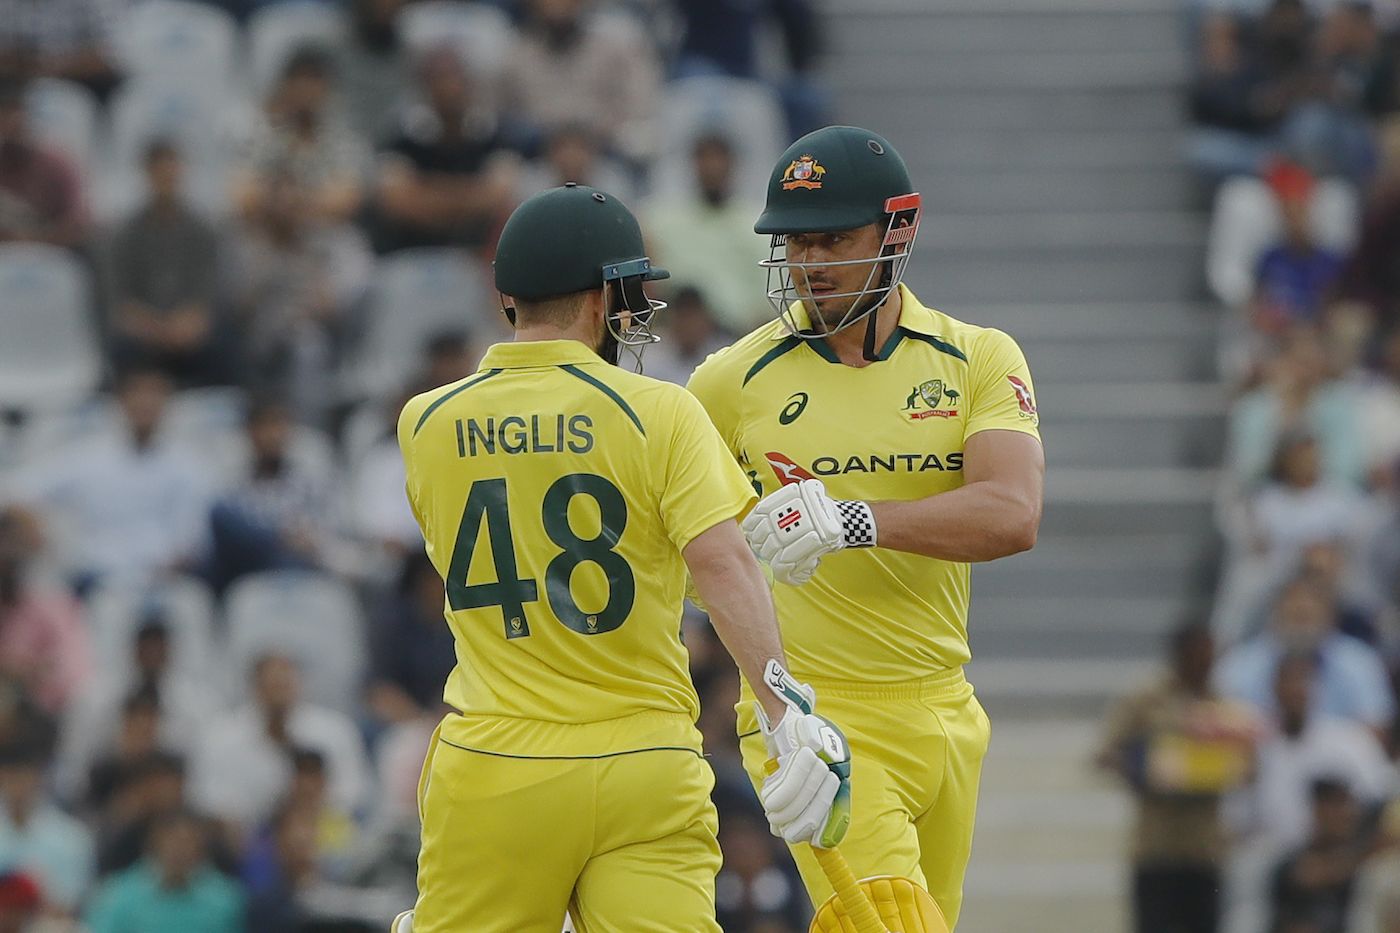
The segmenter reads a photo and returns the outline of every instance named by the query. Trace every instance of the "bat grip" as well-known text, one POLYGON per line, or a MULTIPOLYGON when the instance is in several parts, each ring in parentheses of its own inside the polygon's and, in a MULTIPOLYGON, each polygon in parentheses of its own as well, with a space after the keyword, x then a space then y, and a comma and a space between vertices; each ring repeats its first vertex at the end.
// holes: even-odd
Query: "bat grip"
POLYGON ((860 886, 852 870, 843 855, 835 848, 827 849, 813 846, 812 851, 839 898, 858 933, 889 933, 869 896, 860 886))

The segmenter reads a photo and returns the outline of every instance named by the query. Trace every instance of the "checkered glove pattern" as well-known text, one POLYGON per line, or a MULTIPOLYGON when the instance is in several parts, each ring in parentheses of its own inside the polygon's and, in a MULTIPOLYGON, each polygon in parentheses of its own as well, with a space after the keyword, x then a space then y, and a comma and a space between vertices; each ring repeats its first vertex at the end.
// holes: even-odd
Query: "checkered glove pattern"
POLYGON ((848 547, 874 547, 876 542, 875 522, 869 504, 860 501, 834 500, 828 496, 822 481, 813 479, 784 486, 760 500, 741 525, 749 544, 756 555, 770 566, 775 580, 790 585, 799 585, 808 581, 815 572, 822 557, 848 547))

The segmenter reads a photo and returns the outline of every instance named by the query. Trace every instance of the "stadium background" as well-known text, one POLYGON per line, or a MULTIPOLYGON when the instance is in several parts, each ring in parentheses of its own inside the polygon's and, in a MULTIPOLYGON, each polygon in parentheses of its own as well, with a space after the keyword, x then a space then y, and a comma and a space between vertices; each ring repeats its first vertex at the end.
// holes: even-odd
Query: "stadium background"
MULTIPOLYGON (((770 162, 793 136, 823 122, 859 122, 885 133, 903 152, 929 206, 907 281, 929 305, 1016 336, 1036 375, 1050 470, 1044 526, 1035 552, 975 570, 973 679, 996 724, 962 931, 1127 931, 1135 873, 1179 901, 1186 875, 1224 873, 1231 933, 1395 933, 1394 703, 1385 672, 1396 668, 1400 351, 1395 334, 1399 252, 1395 11, 1384 4, 1244 0, 1201 7, 1172 0, 634 0, 630 2, 0 0, 0 870, 0 931, 112 930, 231 929, 217 919, 242 904, 255 931, 376 929, 412 896, 412 788, 445 656, 439 585, 417 559, 389 427, 405 392, 457 378, 504 329, 488 286, 490 237, 519 197, 571 177, 618 192, 641 214, 654 256, 677 272, 668 342, 649 352, 649 372, 681 382, 703 354, 766 315, 752 223, 770 162), (1161 686, 1169 632, 1192 621, 1215 631, 1220 689, 1257 707, 1249 730, 1183 726, 1181 690, 1161 686), (1315 709, 1302 733, 1274 726, 1273 671, 1284 650, 1299 653, 1315 709), (196 886, 196 906, 156 893, 160 875, 196 886), (1319 869, 1308 884, 1289 873, 1302 846, 1319 869), (1252 769, 1231 777, 1242 735, 1255 750, 1252 769), (1310 802, 1317 780, 1327 812, 1317 836, 1310 802), (149 443, 133 453, 131 423, 149 427, 149 443), (1177 769, 1153 757, 1171 744, 1177 769)), ((733 675, 701 617, 686 623, 719 789, 727 864, 718 886, 726 931, 805 930, 800 893, 753 808, 732 750, 733 675)))

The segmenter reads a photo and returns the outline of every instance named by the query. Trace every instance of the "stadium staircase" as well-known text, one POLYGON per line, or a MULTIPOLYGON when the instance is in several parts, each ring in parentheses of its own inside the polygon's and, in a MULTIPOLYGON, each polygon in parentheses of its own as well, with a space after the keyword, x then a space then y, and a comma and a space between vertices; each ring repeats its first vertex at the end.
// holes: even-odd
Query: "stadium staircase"
POLYGON ((963 933, 1025 930, 1106 933, 1124 929, 1122 844, 1128 803, 1091 773, 1089 760, 1105 700, 1142 684, 1160 662, 1162 634, 1209 592, 1214 551, 1210 502, 1222 444, 1225 397, 1215 377, 1217 312, 1201 298, 1205 219, 1180 153, 1184 142, 1182 20, 1177 0, 827 0, 832 50, 826 67, 842 119, 883 129, 900 148, 925 196, 927 211, 908 281, 925 302, 961 318, 1002 328, 1019 339, 1035 375, 1049 470, 1045 516, 1035 551, 974 570, 972 675, 995 723, 963 933))

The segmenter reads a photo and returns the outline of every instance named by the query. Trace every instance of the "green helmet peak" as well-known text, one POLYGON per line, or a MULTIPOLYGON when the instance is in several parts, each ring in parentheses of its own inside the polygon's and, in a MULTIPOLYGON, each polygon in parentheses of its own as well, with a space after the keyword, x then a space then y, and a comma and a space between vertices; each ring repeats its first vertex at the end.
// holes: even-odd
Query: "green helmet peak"
POLYGON ((797 139, 779 158, 769 179, 765 208, 754 226, 759 234, 844 231, 878 222, 891 213, 890 200, 914 193, 906 162, 885 138, 866 129, 850 126, 827 126, 797 139))
POLYGON ((527 301, 538 301, 602 287, 605 281, 638 277, 642 280, 665 279, 670 273, 650 265, 637 219, 619 198, 591 187, 570 183, 535 194, 518 206, 507 220, 498 242, 494 266, 495 286, 500 293, 527 301))

